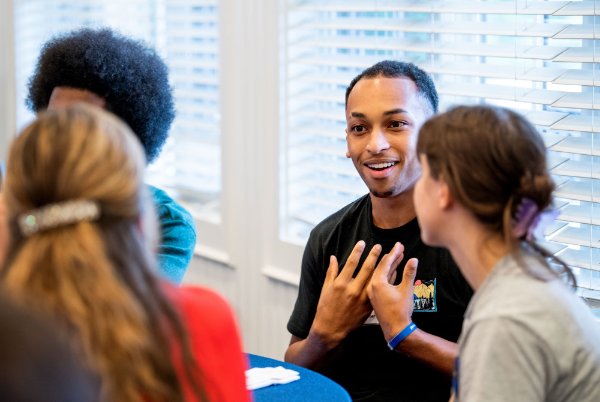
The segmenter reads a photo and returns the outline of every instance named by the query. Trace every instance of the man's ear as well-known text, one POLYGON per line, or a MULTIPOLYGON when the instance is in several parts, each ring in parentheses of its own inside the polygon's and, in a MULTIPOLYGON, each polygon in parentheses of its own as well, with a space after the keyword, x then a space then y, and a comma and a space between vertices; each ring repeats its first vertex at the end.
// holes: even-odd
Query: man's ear
POLYGON ((446 210, 452 207, 454 203, 454 198, 448 186, 444 180, 441 177, 438 183, 438 194, 439 206, 442 210, 446 210))
MULTIPOLYGON (((348 148, 348 133, 346 128, 345 131, 344 129, 346 136, 347 146, 348 148)), ((350 154, 349 150, 347 150, 345 156, 348 158, 352 157, 350 155, 350 154)))

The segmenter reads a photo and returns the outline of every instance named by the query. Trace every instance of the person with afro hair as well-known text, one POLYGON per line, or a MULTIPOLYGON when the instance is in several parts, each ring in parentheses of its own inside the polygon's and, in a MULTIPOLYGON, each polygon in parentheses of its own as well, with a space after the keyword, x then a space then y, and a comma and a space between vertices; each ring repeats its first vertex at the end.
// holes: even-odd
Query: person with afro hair
MULTIPOLYGON (((124 36, 108 28, 95 29, 83 28, 52 38, 43 46, 34 72, 29 82, 27 105, 34 112, 65 107, 77 102, 93 104, 111 112, 126 122, 141 142, 148 164, 156 159, 167 138, 175 113, 172 91, 168 81, 168 68, 158 54, 144 43, 124 36)), ((173 282, 180 283, 193 254, 196 241, 195 225, 192 216, 161 189, 149 186, 155 202, 161 228, 162 239, 159 249, 160 268, 163 275, 173 282)))

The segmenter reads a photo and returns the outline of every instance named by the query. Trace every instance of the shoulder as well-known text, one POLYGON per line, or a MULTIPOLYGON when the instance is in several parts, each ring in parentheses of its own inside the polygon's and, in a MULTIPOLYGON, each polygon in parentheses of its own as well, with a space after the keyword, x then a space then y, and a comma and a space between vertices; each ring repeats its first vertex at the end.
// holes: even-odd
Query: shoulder
MULTIPOLYGON (((556 334, 561 333, 565 336, 568 331, 566 327, 573 326, 580 317, 584 317, 584 321, 593 317, 588 309, 580 299, 558 278, 538 278, 533 276, 513 257, 507 256, 496 265, 490 275, 476 294, 467 314, 469 321, 474 323, 491 319, 509 319, 539 334, 542 338, 548 333, 556 334)), ((526 256, 522 262, 535 271, 543 268, 542 263, 536 258, 526 256)))
POLYGON ((171 301, 179 312, 188 329, 193 333, 201 332, 199 333, 221 334, 231 331, 237 332, 237 326, 234 313, 228 302, 218 293, 208 288, 197 286, 184 286, 178 287, 168 284, 164 284, 163 287, 167 296, 171 301))
POLYGON ((216 352, 220 354, 221 359, 230 352, 236 360, 241 352, 241 344, 240 331, 233 310, 228 302, 218 293, 208 288, 197 286, 183 286, 178 288, 171 285, 166 285, 168 297, 174 304, 184 324, 195 351, 201 357, 206 358, 216 352))
POLYGON ((326 261, 331 254, 338 256, 338 260, 351 251, 358 240, 368 237, 370 226, 370 197, 366 195, 351 203, 326 218, 313 228, 311 232, 304 251, 304 261, 310 260, 314 258, 319 266, 324 264, 327 267, 326 261))
POLYGON ((367 220, 370 209, 370 199, 368 194, 367 194, 354 201, 326 218, 314 227, 310 235, 310 239, 321 242, 334 235, 343 232, 351 226, 354 227, 359 226, 367 220))
MULTIPOLYGON (((496 264, 476 294, 473 303, 479 313, 512 316, 516 314, 521 314, 535 310, 545 310, 550 302, 548 291, 551 287, 551 281, 539 279, 530 275, 516 258, 510 255, 506 255, 496 264)), ((540 263, 533 258, 525 258, 522 263, 537 271, 540 267, 540 263)))
POLYGON ((154 200, 160 228, 161 238, 160 248, 158 253, 161 271, 164 275, 175 283, 180 283, 192 258, 196 242, 196 230, 194 220, 190 213, 175 201, 164 191, 152 186, 148 186, 154 200))
POLYGON ((166 292, 169 298, 181 309, 185 312, 194 312, 200 315, 208 318, 217 317, 223 314, 231 314, 232 312, 228 302, 218 293, 210 289, 199 286, 185 286, 177 287, 170 285, 165 285, 167 288, 166 292))
POLYGON ((156 206, 158 215, 161 223, 166 220, 180 222, 193 228, 195 226, 193 218, 189 212, 172 198, 163 190, 148 184, 148 187, 156 206))

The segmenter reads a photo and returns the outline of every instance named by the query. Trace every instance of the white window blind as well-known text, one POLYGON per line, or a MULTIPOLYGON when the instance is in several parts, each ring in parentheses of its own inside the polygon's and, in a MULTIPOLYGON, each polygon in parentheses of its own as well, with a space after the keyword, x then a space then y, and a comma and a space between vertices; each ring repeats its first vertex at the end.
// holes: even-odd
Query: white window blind
POLYGON ((24 105, 28 80, 31 75, 41 47, 51 36, 82 27, 94 27, 109 26, 130 37, 141 40, 157 50, 169 67, 171 84, 174 90, 176 115, 168 140, 160 156, 148 169, 148 181, 165 190, 184 204, 193 214, 216 222, 220 221, 218 202, 221 186, 221 176, 219 124, 218 33, 218 0, 84 0, 76 1, 15 0, 15 35, 17 86, 17 121, 20 128, 33 117, 24 105))
POLYGON ((511 107, 526 115, 538 128, 546 141, 551 170, 558 185, 556 197, 561 213, 556 224, 547 230, 544 244, 575 269, 581 294, 589 299, 600 299, 600 73, 600 1, 526 1, 520 0, 474 1, 289 1, 286 16, 286 51, 285 92, 287 108, 283 138, 283 188, 280 202, 282 213, 281 238, 298 242, 306 239, 311 228, 326 216, 367 192, 350 161, 345 158, 345 135, 344 92, 351 79, 367 67, 383 59, 394 59, 413 62, 432 74, 440 93, 441 111, 454 104, 487 103, 511 107))

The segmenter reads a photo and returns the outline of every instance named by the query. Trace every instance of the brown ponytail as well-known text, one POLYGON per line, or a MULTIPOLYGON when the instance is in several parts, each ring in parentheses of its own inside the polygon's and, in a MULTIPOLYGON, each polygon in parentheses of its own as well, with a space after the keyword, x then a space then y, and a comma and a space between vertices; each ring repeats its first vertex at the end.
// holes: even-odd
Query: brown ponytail
POLYGON ((508 109, 487 106, 458 106, 429 120, 421 127, 417 147, 417 153, 425 155, 433 178, 442 177, 456 199, 476 216, 478 220, 492 231, 501 234, 509 250, 518 255, 523 245, 531 248, 548 262, 547 266, 556 265, 566 274, 570 283, 575 286, 575 279, 571 270, 564 262, 546 250, 532 239, 514 236, 513 231, 517 210, 524 199, 532 200, 539 212, 551 208, 553 191, 555 187, 546 165, 546 149, 541 137, 533 125, 520 115, 508 109))

